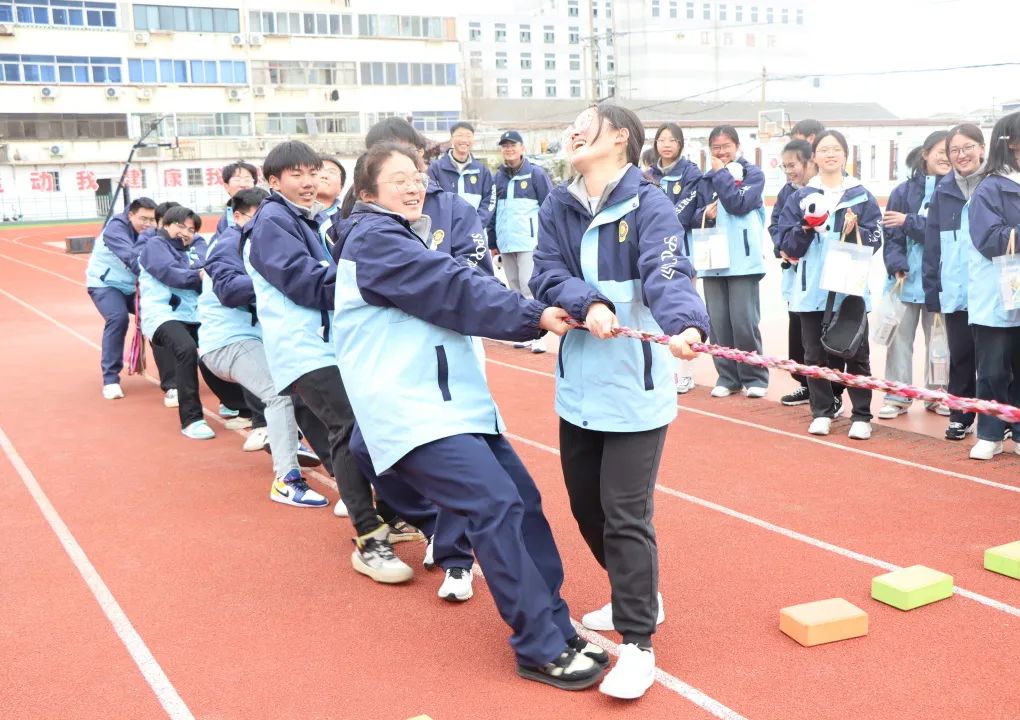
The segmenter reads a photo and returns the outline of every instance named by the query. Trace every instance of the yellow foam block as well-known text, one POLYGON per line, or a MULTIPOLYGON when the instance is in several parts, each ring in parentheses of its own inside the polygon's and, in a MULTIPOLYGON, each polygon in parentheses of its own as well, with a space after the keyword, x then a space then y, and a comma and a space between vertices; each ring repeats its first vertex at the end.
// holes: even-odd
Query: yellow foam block
POLYGON ((915 565, 874 577, 872 583, 872 598, 902 610, 909 610, 951 597, 953 593, 953 577, 947 574, 921 565, 915 565))
POLYGON ((984 553, 984 568, 1020 580, 1020 540, 988 549, 984 553))
POLYGON ((804 646, 808 647, 866 635, 868 631, 868 614, 843 598, 832 598, 783 608, 780 612, 780 630, 804 646))

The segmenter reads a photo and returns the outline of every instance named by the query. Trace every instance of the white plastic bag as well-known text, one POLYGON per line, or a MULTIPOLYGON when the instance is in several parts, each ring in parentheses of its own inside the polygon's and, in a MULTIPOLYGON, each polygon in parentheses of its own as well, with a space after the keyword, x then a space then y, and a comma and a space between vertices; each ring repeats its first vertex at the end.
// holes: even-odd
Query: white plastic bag
POLYGON ((880 345, 888 346, 894 335, 905 313, 906 308, 901 299, 902 281, 897 281, 890 290, 883 298, 877 313, 877 320, 874 324, 873 337, 873 342, 880 345))
POLYGON ((1005 310, 1010 311, 1020 309, 1020 255, 1016 254, 1015 242, 1016 238, 1016 229, 1011 231, 1006 253, 993 259, 993 263, 997 270, 998 275, 1000 296, 1005 310))
POLYGON ((934 385, 944 387, 948 385, 949 375, 949 347, 948 340, 941 314, 934 315, 929 345, 929 372, 930 382, 934 385))
POLYGON ((730 264, 728 235, 724 229, 704 228, 693 230, 691 244, 692 263, 697 271, 728 269, 730 264))

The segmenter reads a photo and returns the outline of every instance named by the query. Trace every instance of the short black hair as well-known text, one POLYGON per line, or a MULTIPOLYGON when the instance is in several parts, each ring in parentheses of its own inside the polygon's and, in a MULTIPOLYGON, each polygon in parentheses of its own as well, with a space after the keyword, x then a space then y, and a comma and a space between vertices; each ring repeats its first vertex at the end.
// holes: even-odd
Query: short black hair
POLYGON ((475 129, 473 125, 466 121, 459 121, 450 126, 450 133, 451 137, 458 129, 465 129, 469 131, 473 134, 475 133, 475 129))
POLYGON ((132 214, 136 212, 140 209, 148 209, 155 210, 157 207, 155 201, 147 197, 139 197, 131 202, 127 209, 128 213, 132 214))
POLYGON ((345 169, 339 159, 334 156, 325 154, 320 154, 320 159, 323 164, 328 163, 334 164, 339 170, 341 182, 341 186, 346 186, 347 174, 345 169))
POLYGON ((405 119, 394 116, 379 121, 370 127, 366 135, 365 141, 366 149, 381 142, 399 142, 412 145, 420 150, 425 150, 429 144, 428 140, 422 135, 405 119))
POLYGON ((164 223, 164 227, 175 223, 182 224, 189 219, 193 221, 196 232, 200 230, 202 222, 200 217, 196 212, 191 209, 182 205, 179 205, 169 209, 163 217, 164 223))
POLYGON ((254 181, 258 182, 258 169, 252 164, 242 161, 237 161, 224 166, 221 171, 222 182, 227 183, 239 170, 244 170, 248 172, 254 181))
POLYGON ((811 160, 813 152, 812 145, 805 140, 801 139, 795 139, 788 142, 782 150, 782 154, 791 153, 795 154, 801 162, 805 164, 811 160))
POLYGON ((805 119, 796 123, 790 131, 790 136, 799 135, 805 138, 812 136, 816 137, 826 129, 820 121, 812 119, 805 119))
POLYGON ((232 210, 236 212, 244 212, 258 207, 270 194, 263 189, 256 187, 240 190, 232 197, 232 210))
POLYGON ((322 163, 318 153, 305 143, 292 140, 283 142, 275 146, 267 155, 263 163, 263 171, 266 178, 275 177, 279 179, 285 170, 295 169, 304 167, 316 170, 321 169, 322 163))
POLYGON ((157 205, 155 209, 155 220, 158 225, 169 209, 180 205, 180 203, 173 201, 166 201, 157 205))
POLYGON ((685 142, 684 134, 678 123, 672 122, 667 122, 660 127, 655 134, 653 142, 653 148, 664 131, 669 131, 672 136, 678 141, 679 147, 679 152, 678 156, 683 153, 685 142))

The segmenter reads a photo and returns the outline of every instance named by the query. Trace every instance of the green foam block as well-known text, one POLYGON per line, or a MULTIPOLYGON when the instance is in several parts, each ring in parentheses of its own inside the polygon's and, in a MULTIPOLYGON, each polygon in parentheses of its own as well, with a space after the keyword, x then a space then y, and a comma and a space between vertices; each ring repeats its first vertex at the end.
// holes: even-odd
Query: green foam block
POLYGON ((910 610, 953 596, 953 579, 950 575, 920 565, 916 565, 875 577, 872 582, 872 598, 902 610, 910 610))
POLYGON ((1011 543, 987 549, 984 555, 984 565, 985 569, 1016 579, 1020 579, 1020 540, 1011 543))

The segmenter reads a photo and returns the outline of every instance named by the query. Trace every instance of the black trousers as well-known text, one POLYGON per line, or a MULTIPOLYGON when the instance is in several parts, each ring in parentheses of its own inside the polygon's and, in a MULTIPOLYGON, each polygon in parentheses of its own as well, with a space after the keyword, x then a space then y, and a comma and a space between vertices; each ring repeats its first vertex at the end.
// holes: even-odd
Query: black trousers
MULTIPOLYGON (((788 329, 788 353, 790 359, 801 364, 805 364, 805 359, 801 323, 799 313, 788 311, 789 320, 788 329)), ((829 354, 826 367, 845 371, 845 361, 829 354)), ((841 397, 844 387, 841 383, 831 383, 834 397, 841 397)), ((806 376, 799 374, 792 374, 793 378, 805 388, 809 388, 806 376)))
MULTIPOLYGON (((970 325, 968 312, 965 310, 943 314, 949 347, 950 359, 948 384, 947 389, 950 394, 962 397, 976 397, 976 374, 974 333, 970 325)), ((974 421, 975 414, 951 409, 950 422, 959 422, 969 427, 974 421)))
MULTIPOLYGON (((350 439, 354 424, 354 414, 338 369, 334 364, 307 373, 296 380, 290 388, 327 429, 330 467, 336 479, 341 497, 348 510, 358 535, 363 536, 376 530, 380 525, 373 500, 371 485, 361 472, 350 448, 350 439)), ((321 440, 306 436, 318 453, 317 445, 322 446, 321 440)))
POLYGON ((173 320, 162 323, 151 338, 154 350, 160 348, 172 355, 175 362, 174 370, 178 392, 178 411, 182 429, 203 418, 203 411, 199 394, 198 373, 200 369, 206 383, 222 402, 236 394, 241 397, 236 384, 224 381, 211 372, 199 362, 197 342, 199 324, 173 320))
POLYGON ((153 344, 153 355, 159 377, 161 389, 165 392, 169 390, 177 388, 176 377, 176 360, 172 352, 167 347, 158 347, 153 344))
MULTIPOLYGON (((823 312, 801 312, 800 316, 806 363, 823 367, 832 367, 827 353, 821 343, 823 312)), ((831 417, 834 407, 835 394, 833 390, 833 384, 825 380, 808 378, 812 417, 831 417)), ((852 404, 852 420, 869 421, 873 418, 870 407, 873 391, 859 388, 846 388, 852 404)), ((870 375, 870 350, 867 326, 864 338, 855 356, 845 361, 846 372, 861 375, 870 375)), ((841 391, 844 386, 835 384, 841 391)))
MULTIPOLYGON (((973 325, 977 376, 976 387, 978 399, 992 400, 1020 407, 1020 327, 996 327, 973 325)), ((995 416, 980 414, 977 421, 977 437, 982 440, 1001 441, 1008 424, 995 416)), ((1014 441, 1020 440, 1020 423, 1012 423, 1014 441)))
POLYGON ((658 578, 659 568, 656 535, 652 523, 654 487, 668 426, 641 432, 602 432, 583 429, 561 419, 559 428, 561 463, 572 512, 582 535, 596 559, 608 572, 612 594, 612 610, 615 628, 623 635, 623 642, 648 647, 656 629, 658 578))

